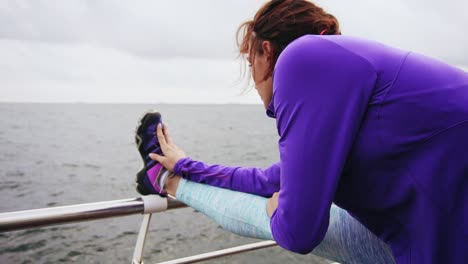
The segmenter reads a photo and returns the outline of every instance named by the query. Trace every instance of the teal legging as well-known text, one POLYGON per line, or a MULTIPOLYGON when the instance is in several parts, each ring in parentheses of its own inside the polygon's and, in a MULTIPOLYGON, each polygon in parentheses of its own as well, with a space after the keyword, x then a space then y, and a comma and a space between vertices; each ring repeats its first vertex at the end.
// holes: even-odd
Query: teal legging
MULTIPOLYGON (((181 178, 176 194, 177 199, 211 218, 225 229, 242 236, 267 240, 273 240, 270 228, 270 220, 266 213, 266 206, 267 198, 246 193, 229 190, 189 181, 181 178)), ((333 204, 330 213, 330 220, 328 230, 324 239, 315 249, 311 253, 341 263, 375 264, 380 263, 395 263, 388 245, 380 240, 346 212, 333 204)))

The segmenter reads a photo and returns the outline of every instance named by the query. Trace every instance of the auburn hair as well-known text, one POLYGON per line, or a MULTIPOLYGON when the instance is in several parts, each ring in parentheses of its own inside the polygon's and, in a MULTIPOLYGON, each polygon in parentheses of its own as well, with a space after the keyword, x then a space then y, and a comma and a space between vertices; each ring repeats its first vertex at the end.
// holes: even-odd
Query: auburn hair
POLYGON ((246 21, 238 28, 236 37, 239 50, 241 56, 248 55, 250 62, 254 62, 256 54, 263 55, 262 41, 268 41, 272 43, 272 55, 269 68, 264 78, 265 80, 272 76, 275 64, 279 56, 286 46, 294 40, 304 35, 311 34, 332 35, 341 34, 338 22, 336 18, 311 2, 304 0, 271 0, 263 5, 257 12, 253 20, 246 21))

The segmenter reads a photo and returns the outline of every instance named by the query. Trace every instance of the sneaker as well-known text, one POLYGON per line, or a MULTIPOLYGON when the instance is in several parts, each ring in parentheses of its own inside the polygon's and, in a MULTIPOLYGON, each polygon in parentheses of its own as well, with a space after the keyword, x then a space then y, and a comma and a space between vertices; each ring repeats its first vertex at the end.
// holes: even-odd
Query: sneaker
POLYGON ((141 195, 158 194, 161 196, 167 196, 167 193, 163 189, 163 185, 170 173, 158 162, 151 159, 148 155, 151 153, 156 153, 160 155, 163 155, 161 148, 156 135, 157 124, 162 123, 161 114, 157 112, 149 112, 142 117, 136 131, 135 139, 136 141, 136 145, 143 161, 144 166, 137 174, 136 180, 137 184, 137 190, 141 195))

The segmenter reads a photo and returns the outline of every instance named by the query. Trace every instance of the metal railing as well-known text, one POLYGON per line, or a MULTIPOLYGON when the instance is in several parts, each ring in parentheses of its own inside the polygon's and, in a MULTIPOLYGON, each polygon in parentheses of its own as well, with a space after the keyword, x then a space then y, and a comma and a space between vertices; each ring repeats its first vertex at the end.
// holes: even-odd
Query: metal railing
MULTIPOLYGON (((0 232, 6 232, 62 224, 87 221, 138 214, 144 214, 142 224, 139 231, 132 261, 133 264, 139 264, 143 263, 142 258, 144 246, 148 229, 152 214, 155 213, 185 207, 186 205, 178 201, 173 197, 165 198, 155 195, 150 195, 137 198, 73 205, 21 211, 0 213, 0 232)), ((202 261, 240 253, 278 245, 273 241, 261 241, 263 242, 254 243, 187 257, 164 262, 160 262, 160 264, 196 263, 202 261)))

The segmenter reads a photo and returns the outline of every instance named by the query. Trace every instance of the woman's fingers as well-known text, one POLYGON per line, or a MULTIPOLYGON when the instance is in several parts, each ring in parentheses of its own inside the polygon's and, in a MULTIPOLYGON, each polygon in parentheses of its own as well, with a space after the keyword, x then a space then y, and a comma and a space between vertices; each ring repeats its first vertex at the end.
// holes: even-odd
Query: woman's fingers
POLYGON ((275 192, 272 196, 272 197, 267 200, 266 208, 267 214, 267 215, 271 218, 272 215, 277 208, 278 206, 279 192, 275 192))
POLYGON ((186 157, 185 152, 181 149, 174 145, 167 126, 162 127, 161 124, 158 124, 156 133, 160 144, 163 155, 149 154, 150 158, 161 163, 164 167, 170 171, 173 171, 175 164, 182 158, 186 157))
POLYGON ((277 200, 278 200, 279 196, 279 192, 275 192, 272 197, 273 198, 277 200))
POLYGON ((163 153, 166 151, 167 147, 167 143, 161 127, 161 124, 158 124, 157 127, 157 134, 158 140, 161 146, 163 153))
POLYGON ((166 141, 169 145, 173 145, 173 142, 171 137, 170 134, 168 127, 168 126, 166 123, 163 128, 163 133, 165 137, 166 141))
POLYGON ((165 157, 154 153, 150 153, 148 156, 153 160, 154 160, 162 164, 163 164, 163 161, 165 157))
POLYGON ((172 171, 173 167, 173 164, 171 168, 171 159, 170 161, 167 157, 159 155, 154 153, 150 153, 149 156, 151 159, 156 161, 163 165, 165 168, 171 171, 172 171))

